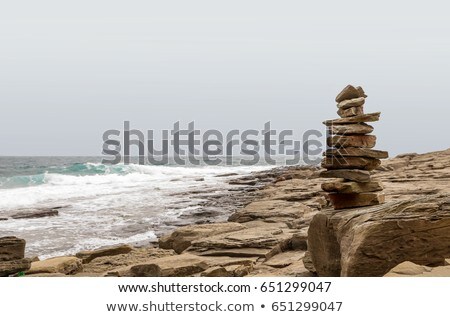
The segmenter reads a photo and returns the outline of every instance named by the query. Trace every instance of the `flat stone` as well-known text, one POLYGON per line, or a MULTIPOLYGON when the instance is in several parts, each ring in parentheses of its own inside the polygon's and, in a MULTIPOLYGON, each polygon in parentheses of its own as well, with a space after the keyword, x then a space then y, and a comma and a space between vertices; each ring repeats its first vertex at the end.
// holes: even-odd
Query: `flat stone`
POLYGON ((330 192, 329 197, 335 209, 341 209, 370 206, 382 204, 385 202, 385 194, 371 193, 349 194, 331 193, 330 192))
POLYGON ((16 219, 28 219, 39 218, 57 216, 59 213, 57 209, 43 209, 39 210, 35 210, 24 212, 22 212, 11 215, 11 218, 16 219))
POLYGON ((200 276, 207 277, 231 277, 232 275, 231 273, 227 271, 228 270, 223 267, 219 266, 215 266, 217 267, 213 267, 209 268, 201 273, 200 276))
POLYGON ((254 258, 252 257, 263 258, 269 258, 274 252, 274 247, 270 248, 240 248, 218 249, 203 249, 192 252, 196 254, 203 257, 237 257, 235 258, 249 257, 254 258))
POLYGON ((68 256, 69 257, 57 257, 44 260, 40 261, 32 262, 30 270, 25 273, 27 274, 53 273, 74 274, 83 271, 82 261, 76 257, 72 257, 68 256))
POLYGON ((355 107, 359 107, 363 106, 365 102, 365 98, 363 97, 360 97, 356 98, 348 100, 344 100, 338 103, 337 106, 340 110, 344 110, 355 107))
POLYGON ((320 177, 327 178, 341 178, 352 181, 359 182, 369 182, 371 179, 370 174, 368 171, 360 170, 350 170, 342 169, 340 170, 336 170, 324 171, 320 173, 320 177))
POLYGON ((16 237, 9 236, 5 237, 0 237, 0 261, 6 261, 22 259, 24 258, 25 248, 26 243, 24 239, 20 239, 16 237))
POLYGON ((132 265, 125 269, 116 272, 112 271, 107 274, 113 276, 140 277, 181 277, 190 276, 194 274, 202 272, 208 268, 208 264, 200 257, 192 254, 182 254, 178 255, 154 259, 147 262, 132 265))
POLYGON ((409 261, 419 265, 432 267, 445 264, 445 259, 450 257, 450 214, 446 208, 450 203, 448 195, 424 195, 419 197, 390 202, 382 205, 364 208, 347 209, 338 211, 330 209, 324 210, 315 215, 310 225, 308 236, 308 249, 311 254, 314 266, 319 276, 357 276, 361 277, 382 276, 402 262, 409 261))
POLYGON ((91 251, 83 251, 76 253, 76 257, 81 258, 83 263, 88 263, 95 259, 95 258, 107 256, 112 256, 120 254, 126 254, 132 251, 134 249, 130 246, 128 245, 117 245, 119 246, 115 246, 107 247, 91 251))
POLYGON ((352 117, 329 120, 323 122, 326 126, 337 125, 366 122, 372 122, 379 121, 380 116, 382 112, 378 112, 374 113, 371 113, 352 117))
POLYGON ((345 147, 354 147, 371 148, 375 147, 377 138, 373 135, 348 135, 344 136, 336 135, 331 137, 327 138, 327 145, 331 147, 336 147, 340 148, 345 147))
POLYGON ((360 97, 360 91, 353 86, 351 85, 347 85, 337 96, 335 100, 339 103, 340 102, 344 100, 352 99, 360 97))
POLYGON ((251 203, 242 209, 239 210, 231 215, 228 220, 229 221, 244 223, 251 221, 263 219, 286 218, 287 220, 301 218, 305 212, 309 212, 310 208, 300 202, 294 202, 276 199, 274 200, 268 200, 256 201, 251 203))
POLYGON ((364 109, 361 105, 360 107, 351 107, 353 108, 344 109, 340 108, 337 112, 338 115, 342 118, 351 117, 361 115, 365 114, 364 113, 364 109))
POLYGON ((330 149, 326 150, 325 155, 328 156, 332 156, 353 157, 364 157, 378 159, 385 159, 389 156, 388 152, 364 148, 350 147, 344 147, 346 148, 330 149))
POLYGON ((305 251, 288 251, 286 252, 280 253, 265 261, 264 264, 275 268, 283 268, 288 266, 292 264, 292 263, 301 262, 302 258, 304 257, 305 251))
POLYGON ((361 157, 334 157, 336 156, 330 157, 328 156, 323 159, 322 163, 322 167, 329 170, 342 169, 361 169, 371 171, 375 169, 381 165, 381 161, 378 159, 369 158, 361 157))
POLYGON ((8 261, 0 261, 0 277, 6 277, 17 273, 27 271, 30 267, 31 263, 30 259, 23 258, 25 259, 16 259, 8 261))
POLYGON ((351 194, 368 192, 372 192, 381 191, 384 189, 382 183, 379 181, 374 181, 363 183, 352 182, 338 181, 334 181, 336 182, 324 183, 322 185, 322 189, 327 192, 335 192, 345 194, 351 194))
POLYGON ((235 222, 228 222, 224 223, 205 224, 197 225, 190 225, 178 228, 169 235, 159 238, 159 247, 165 249, 172 249, 176 251, 174 252, 180 253, 190 247, 192 242, 199 239, 208 237, 214 235, 225 233, 234 232, 246 229, 248 228, 246 226, 235 222))
POLYGON ((374 128, 374 127, 365 123, 360 123, 358 124, 337 125, 333 125, 329 126, 330 132, 332 134, 344 135, 353 134, 367 134, 373 132, 374 128))

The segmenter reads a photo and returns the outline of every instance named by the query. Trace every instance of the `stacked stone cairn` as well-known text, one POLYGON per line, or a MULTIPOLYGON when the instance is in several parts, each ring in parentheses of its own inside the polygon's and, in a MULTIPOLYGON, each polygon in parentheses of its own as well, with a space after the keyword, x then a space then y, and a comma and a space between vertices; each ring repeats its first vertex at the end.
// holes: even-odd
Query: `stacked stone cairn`
POLYGON ((365 122, 377 122, 380 117, 380 112, 364 114, 364 108, 365 100, 367 96, 362 88, 348 85, 336 97, 339 119, 329 120, 324 122, 328 129, 327 148, 322 163, 322 167, 328 170, 321 173, 321 177, 328 178, 339 178, 333 182, 322 183, 322 189, 329 193, 329 198, 335 209, 339 209, 377 205, 385 202, 385 196, 381 192, 383 188, 381 182, 372 179, 370 172, 378 167, 381 163, 380 159, 388 158, 388 153, 384 151, 373 150, 376 143, 376 136, 371 134, 375 128, 365 122))

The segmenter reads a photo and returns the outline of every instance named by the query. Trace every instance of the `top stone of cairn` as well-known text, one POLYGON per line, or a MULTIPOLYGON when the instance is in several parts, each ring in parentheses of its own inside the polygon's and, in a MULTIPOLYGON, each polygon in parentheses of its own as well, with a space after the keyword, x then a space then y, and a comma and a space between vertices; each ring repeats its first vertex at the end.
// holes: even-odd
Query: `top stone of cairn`
POLYGON ((367 96, 361 86, 355 87, 351 85, 348 85, 337 95, 336 100, 338 103, 343 101, 362 97, 366 99, 367 96))

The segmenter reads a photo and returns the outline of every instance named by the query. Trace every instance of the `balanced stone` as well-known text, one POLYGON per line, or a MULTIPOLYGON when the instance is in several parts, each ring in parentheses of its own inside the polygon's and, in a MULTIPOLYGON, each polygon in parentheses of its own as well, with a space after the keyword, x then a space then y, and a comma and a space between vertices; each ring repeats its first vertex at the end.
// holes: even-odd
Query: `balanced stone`
POLYGON ((360 92, 358 89, 351 85, 347 85, 337 96, 335 100, 337 101, 335 102, 340 102, 344 100, 352 99, 360 97, 360 92))
POLYGON ((323 123, 327 126, 343 124, 348 124, 366 122, 372 122, 379 121, 380 116, 381 112, 375 112, 377 113, 373 113, 355 116, 353 117, 336 119, 332 120, 328 120, 324 122, 323 123))
POLYGON ((375 169, 381 165, 381 161, 378 159, 359 157, 336 157, 325 157, 322 163, 322 167, 329 170, 342 169, 361 169, 370 171, 375 169))
POLYGON ((384 189, 381 182, 377 181, 374 181, 363 183, 339 180, 334 182, 324 183, 322 185, 322 189, 327 192, 333 192, 345 194, 372 192, 382 191, 384 189))
POLYGON ((367 98, 367 94, 365 92, 362 87, 359 86, 355 88, 358 90, 360 97, 362 97, 367 98))
POLYGON ((347 147, 343 148, 333 149, 328 149, 325 153, 326 156, 331 156, 354 157, 365 157, 379 159, 384 159, 388 158, 388 152, 384 151, 369 149, 365 148, 351 147, 347 147))
POLYGON ((350 117, 355 116, 362 115, 364 114, 364 110, 362 106, 358 106, 360 107, 354 107, 346 109, 344 109, 340 108, 337 112, 338 115, 342 118, 350 117))
POLYGON ((359 124, 338 125, 334 125, 330 126, 330 132, 333 134, 343 135, 354 134, 367 134, 373 132, 374 128, 374 127, 365 123, 357 123, 359 124))
POLYGON ((369 171, 353 169, 341 169, 337 170, 334 170, 324 171, 320 173, 320 177, 327 178, 341 178, 352 181, 361 182, 368 182, 371 180, 370 173, 369 171))
POLYGON ((385 195, 377 193, 368 193, 350 194, 330 193, 329 197, 332 202, 335 209, 340 209, 369 206, 381 204, 385 202, 385 195))
POLYGON ((347 147, 354 147, 373 148, 376 144, 376 136, 372 135, 350 135, 344 136, 336 135, 331 137, 327 138, 327 142, 328 146, 333 147, 340 147, 338 148, 347 147))
POLYGON ((349 99, 351 100, 346 100, 342 101, 337 104, 337 107, 341 109, 346 109, 354 107, 358 107, 364 105, 365 101, 365 98, 363 97, 358 97, 360 98, 349 99))

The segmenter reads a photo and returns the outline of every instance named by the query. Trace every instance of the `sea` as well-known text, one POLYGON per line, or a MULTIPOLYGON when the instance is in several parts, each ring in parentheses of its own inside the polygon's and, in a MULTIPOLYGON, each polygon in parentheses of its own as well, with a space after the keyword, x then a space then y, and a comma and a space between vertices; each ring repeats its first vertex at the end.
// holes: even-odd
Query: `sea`
POLYGON ((0 157, 0 236, 16 236, 26 240, 26 256, 38 256, 42 259, 63 255, 74 254, 79 251, 124 243, 133 244, 151 243, 157 240, 157 235, 172 228, 170 224, 201 207, 201 199, 193 200, 182 193, 196 191, 226 191, 234 186, 227 182, 236 175, 244 175, 274 167, 266 165, 249 166, 233 165, 212 166, 208 165, 195 166, 122 164, 110 165, 102 164, 102 157, 0 157), (11 215, 42 208, 58 208, 59 215, 55 216, 29 219, 11 219, 11 215))

